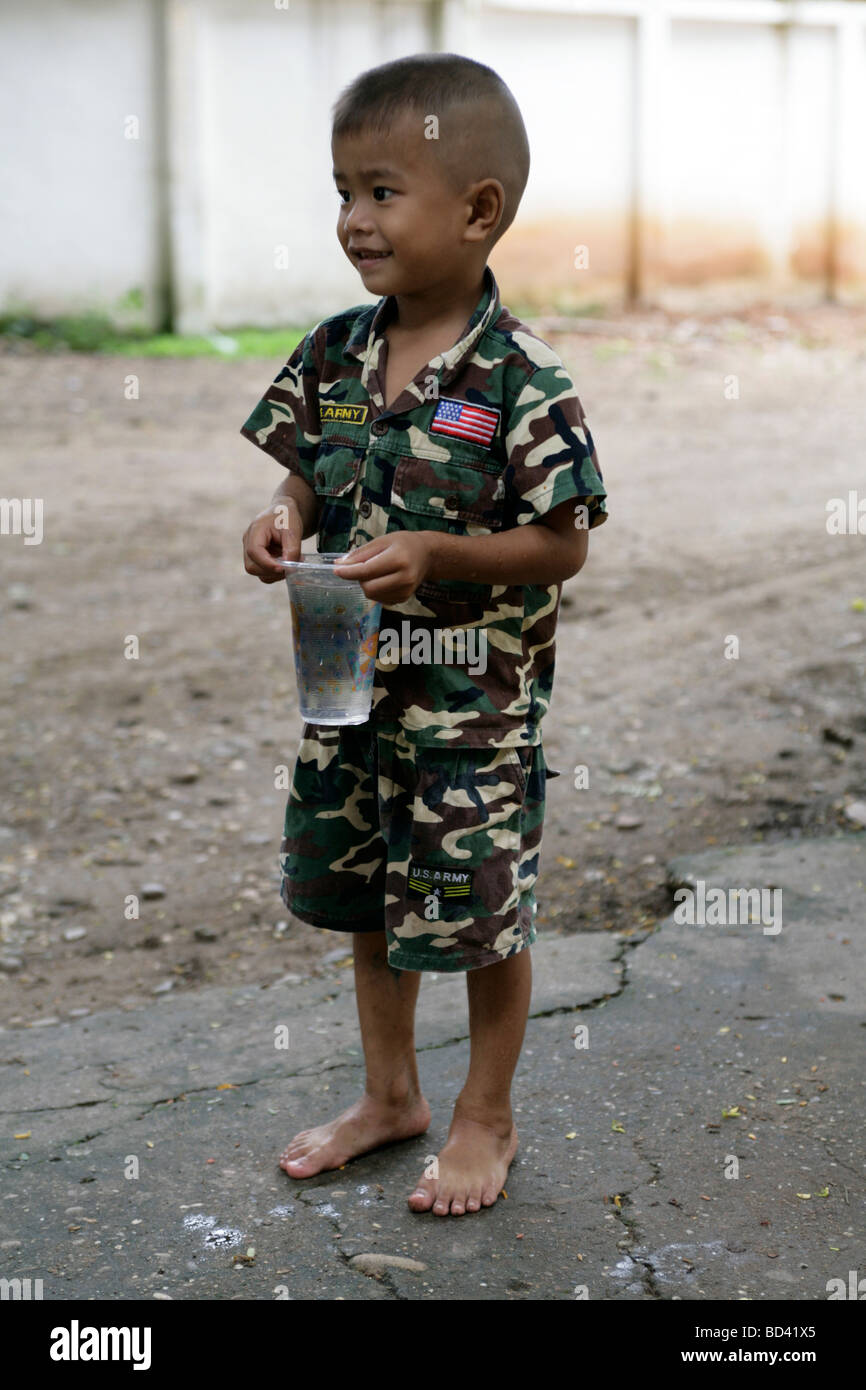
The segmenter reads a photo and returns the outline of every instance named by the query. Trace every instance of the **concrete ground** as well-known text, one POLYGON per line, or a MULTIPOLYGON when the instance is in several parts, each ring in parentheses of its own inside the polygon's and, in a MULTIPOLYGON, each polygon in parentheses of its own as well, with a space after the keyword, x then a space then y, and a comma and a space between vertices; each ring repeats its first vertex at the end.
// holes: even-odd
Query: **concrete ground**
POLYGON ((297 1182, 278 1169, 277 1156, 292 1133, 336 1112, 356 1097, 362 1077, 350 958, 339 949, 307 980, 292 975, 268 987, 215 988, 0 1035, 3 1088, 2 1274, 42 1279, 44 1299, 647 1300, 825 1300, 828 1280, 864 1269, 863 1078, 866 840, 860 833, 708 851, 669 863, 669 885, 766 889, 758 920, 735 925, 688 925, 669 918, 640 940, 618 934, 546 935, 533 947, 534 999, 514 1092, 520 1147, 504 1191, 494 1207, 456 1218, 412 1214, 405 1198, 441 1142, 468 1060, 466 992, 461 977, 433 975, 422 983, 417 1032, 422 1080, 435 1117, 428 1135, 361 1157, 340 1170, 297 1182), (288 1031, 288 1047, 274 1045, 279 1029, 288 1031))
POLYGON ((866 376, 862 314, 827 305, 801 313, 766 306, 750 315, 655 316, 537 326, 567 361, 588 416, 608 489, 609 522, 592 536, 588 565, 563 587, 553 698, 543 728, 547 761, 564 774, 548 784, 530 1025, 514 1091, 521 1148, 496 1206, 458 1219, 411 1214, 405 1199, 443 1139, 467 1062, 465 989, 459 977, 425 978, 419 1010, 420 1071, 435 1115, 429 1134, 303 1183, 287 1178, 276 1158, 294 1132, 335 1114, 357 1095, 362 1073, 346 940, 289 919, 277 895, 277 852, 286 798, 274 775, 295 756, 299 727, 285 586, 264 587, 242 571, 241 535, 283 474, 237 432, 282 361, 143 359, 67 353, 0 352, 0 418, 7 496, 44 499, 44 540, 4 534, 0 608, 7 693, 0 706, 0 1278, 42 1278, 45 1299, 369 1299, 826 1300, 828 1280, 863 1275, 862 1101, 866 619, 861 514, 866 376), (675 923, 670 888, 690 879, 783 892, 783 929, 675 923), (828 528, 828 508, 845 501, 848 528, 828 528), (142 901, 138 920, 124 913, 131 894, 142 901))

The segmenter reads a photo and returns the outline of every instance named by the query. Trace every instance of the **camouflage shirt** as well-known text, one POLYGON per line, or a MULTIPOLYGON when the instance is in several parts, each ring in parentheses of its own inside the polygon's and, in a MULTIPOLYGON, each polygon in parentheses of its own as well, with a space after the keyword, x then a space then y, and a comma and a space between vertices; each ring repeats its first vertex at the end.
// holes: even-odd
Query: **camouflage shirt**
MULTIPOLYGON (((457 343, 431 361, 385 410, 384 388, 388 343, 383 331, 396 310, 393 296, 328 317, 307 333, 239 431, 307 483, 320 501, 318 550, 340 552, 398 530, 439 530, 466 537, 486 536, 536 520, 567 499, 582 507, 575 519, 590 529, 606 521, 605 492, 591 437, 572 380, 555 351, 502 306, 495 278, 487 266, 482 296, 457 343)), ((548 708, 553 684, 556 626, 562 585, 506 585, 435 579, 421 584, 411 598, 382 610, 372 716, 401 724, 409 741, 430 746, 502 747, 541 742, 540 722, 548 708), (438 629, 485 630, 485 660, 456 660, 446 633, 437 651, 450 656, 437 664, 412 664, 403 640, 403 662, 381 660, 386 630, 414 643, 422 627, 433 637, 438 629)))

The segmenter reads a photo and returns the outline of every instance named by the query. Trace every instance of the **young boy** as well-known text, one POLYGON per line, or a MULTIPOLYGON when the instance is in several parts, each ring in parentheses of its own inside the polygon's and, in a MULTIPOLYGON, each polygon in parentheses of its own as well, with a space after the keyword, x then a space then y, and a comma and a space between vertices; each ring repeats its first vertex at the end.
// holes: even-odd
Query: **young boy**
POLYGON ((379 303, 356 306, 317 325, 299 345, 240 431, 289 470, 269 505, 244 534, 245 569, 267 584, 285 577, 275 557, 298 558, 302 539, 317 533, 318 550, 353 554, 335 569, 383 604, 381 626, 407 636, 399 661, 377 659, 372 714, 362 726, 303 726, 281 846, 282 898, 294 915, 317 926, 352 932, 357 1002, 366 1068, 365 1094, 336 1119, 296 1135, 279 1158, 282 1169, 297 1179, 340 1167, 358 1154, 425 1132, 432 1116, 418 1084, 413 1015, 422 971, 466 971, 471 1041, 470 1071, 454 1107, 447 1143, 408 1199, 412 1210, 458 1215, 495 1203, 517 1147, 510 1092, 528 1015, 537 869, 547 776, 539 727, 552 691, 555 628, 562 584, 586 562, 589 529, 606 520, 603 482, 575 388, 556 353, 502 306, 487 256, 515 216, 530 168, 526 131, 512 93, 490 68, 452 53, 402 58, 363 73, 343 92, 334 109, 332 142, 340 244, 379 303), (484 657, 473 665, 445 660, 456 631, 483 639, 484 657), (445 629, 436 663, 427 642, 445 629))

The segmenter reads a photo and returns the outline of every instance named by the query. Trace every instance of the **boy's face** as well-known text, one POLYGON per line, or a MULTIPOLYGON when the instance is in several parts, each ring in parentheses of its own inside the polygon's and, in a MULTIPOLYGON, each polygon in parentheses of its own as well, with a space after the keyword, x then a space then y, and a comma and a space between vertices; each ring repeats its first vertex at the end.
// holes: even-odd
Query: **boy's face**
POLYGON ((429 140, 424 139, 424 119, 404 116, 387 137, 368 133, 332 139, 334 177, 340 200, 337 234, 344 251, 359 271, 366 288, 378 295, 409 293, 438 283, 461 263, 461 248, 471 196, 461 197, 446 183, 429 140), (380 258, 364 258, 366 253, 386 253, 380 258))

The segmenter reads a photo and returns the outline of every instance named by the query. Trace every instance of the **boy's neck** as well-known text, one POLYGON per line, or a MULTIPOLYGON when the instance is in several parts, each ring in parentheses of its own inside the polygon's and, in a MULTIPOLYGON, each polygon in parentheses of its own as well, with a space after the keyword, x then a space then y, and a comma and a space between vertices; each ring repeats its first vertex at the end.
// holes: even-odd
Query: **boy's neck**
POLYGON ((453 330, 456 338, 472 315, 484 290, 485 280, 483 267, 480 274, 464 286, 459 285, 444 294, 439 285, 429 291, 391 296, 395 303, 395 309, 386 331, 391 337, 406 336, 421 337, 440 334, 444 330, 453 330))

